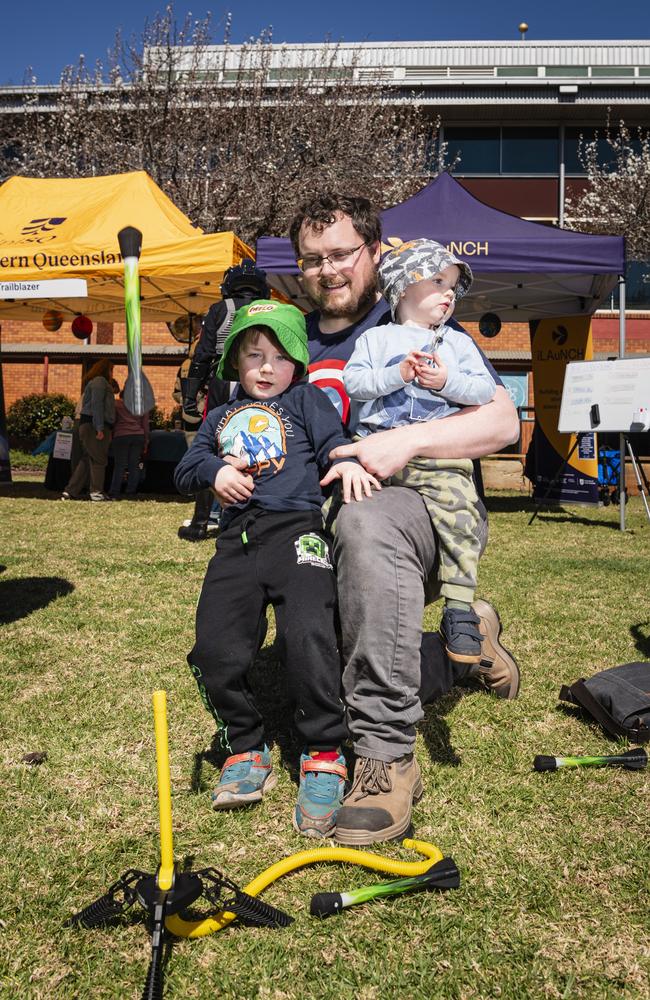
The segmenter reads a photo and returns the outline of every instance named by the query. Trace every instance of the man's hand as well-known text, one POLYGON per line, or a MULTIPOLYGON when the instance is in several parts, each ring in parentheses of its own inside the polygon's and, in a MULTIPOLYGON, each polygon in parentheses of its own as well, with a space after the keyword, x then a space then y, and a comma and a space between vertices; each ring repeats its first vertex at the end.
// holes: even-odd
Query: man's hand
POLYGON ((446 383, 448 375, 448 368, 442 360, 439 354, 435 352, 431 355, 426 355, 422 352, 419 352, 423 358, 428 357, 433 360, 435 366, 428 365, 424 360, 419 360, 416 366, 416 374, 418 382, 423 388, 432 389, 438 391, 442 390, 446 383))
POLYGON ((326 486, 338 479, 342 482, 343 503, 348 503, 353 496, 355 500, 359 501, 363 500, 364 493, 369 498, 372 494, 372 489, 380 490, 382 485, 360 465, 355 462, 342 462, 333 466, 321 481, 320 486, 326 486))
POLYGON ((103 441, 105 436, 103 430, 96 432, 96 439, 99 441, 103 441))
POLYGON ((331 451, 329 456, 331 460, 351 457, 355 457, 367 471, 381 480, 386 479, 403 468, 412 456, 408 434, 403 433, 412 430, 411 425, 371 434, 353 443, 339 446, 331 451))
POLYGON ((213 486, 214 492, 223 508, 234 503, 247 501, 253 492, 254 486, 252 477, 233 467, 234 461, 239 462, 236 458, 232 463, 227 460, 233 456, 229 456, 223 460, 229 463, 221 468, 216 475, 213 486))

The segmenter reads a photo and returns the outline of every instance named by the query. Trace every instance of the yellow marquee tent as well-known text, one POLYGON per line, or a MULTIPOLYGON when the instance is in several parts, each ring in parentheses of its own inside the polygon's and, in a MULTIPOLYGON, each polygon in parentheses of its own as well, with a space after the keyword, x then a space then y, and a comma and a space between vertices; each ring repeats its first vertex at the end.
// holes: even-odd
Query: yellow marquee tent
POLYGON ((126 226, 134 226, 143 233, 140 267, 142 320, 149 322, 173 320, 183 313, 204 313, 220 296, 220 286, 225 269, 254 253, 231 232, 202 234, 143 171, 118 175, 75 179, 44 179, 13 177, 0 186, 0 283, 5 297, 16 285, 16 299, 0 298, 0 317, 37 321, 48 308, 57 309, 70 319, 80 312, 97 321, 124 321, 123 270, 116 233, 126 226), (20 298, 21 283, 63 278, 82 278, 88 282, 88 298, 20 298))

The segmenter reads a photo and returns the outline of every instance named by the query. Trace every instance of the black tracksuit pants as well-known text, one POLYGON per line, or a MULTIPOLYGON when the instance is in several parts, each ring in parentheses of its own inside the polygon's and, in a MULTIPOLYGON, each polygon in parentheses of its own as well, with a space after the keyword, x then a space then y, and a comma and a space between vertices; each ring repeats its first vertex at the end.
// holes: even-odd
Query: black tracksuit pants
POLYGON ((336 748, 347 735, 341 693, 341 666, 335 631, 336 581, 331 562, 330 544, 322 529, 321 515, 309 511, 269 512, 256 508, 238 517, 219 535, 216 553, 208 565, 196 613, 196 642, 188 658, 205 705, 217 722, 221 746, 230 754, 243 753, 265 742, 263 723, 246 676, 258 651, 260 627, 267 604, 274 606, 279 652, 286 665, 291 696, 295 704, 295 725, 306 747, 317 749, 336 748))

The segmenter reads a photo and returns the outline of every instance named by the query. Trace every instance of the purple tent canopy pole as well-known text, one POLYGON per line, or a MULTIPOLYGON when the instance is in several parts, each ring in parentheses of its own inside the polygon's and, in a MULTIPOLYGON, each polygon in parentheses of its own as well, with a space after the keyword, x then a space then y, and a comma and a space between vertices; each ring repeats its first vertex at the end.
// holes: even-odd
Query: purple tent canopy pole
MULTIPOLYGON (((619 495, 620 531, 625 532, 625 509, 626 503, 625 476, 626 440, 624 434, 619 434, 619 495)), ((625 339, 626 332, 625 327, 626 318, 625 314, 626 298, 625 275, 619 275, 619 358, 624 358, 626 346, 625 339)))

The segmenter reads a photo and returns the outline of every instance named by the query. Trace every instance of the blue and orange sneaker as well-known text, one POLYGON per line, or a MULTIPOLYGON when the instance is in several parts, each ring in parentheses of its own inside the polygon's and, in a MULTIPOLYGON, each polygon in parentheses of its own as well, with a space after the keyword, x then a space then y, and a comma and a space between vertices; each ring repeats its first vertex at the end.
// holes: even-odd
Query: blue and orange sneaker
POLYGON ((336 817, 342 803, 347 772, 345 758, 339 753, 316 753, 302 753, 300 763, 300 783, 298 797, 293 819, 294 828, 303 835, 314 838, 323 838, 333 835, 336 823, 336 817))
POLYGON ((270 752, 266 744, 262 751, 254 750, 228 757, 222 767, 219 782, 212 794, 212 805, 214 809, 231 809, 256 803, 261 800, 264 794, 276 784, 277 778, 272 771, 272 762, 270 752))

